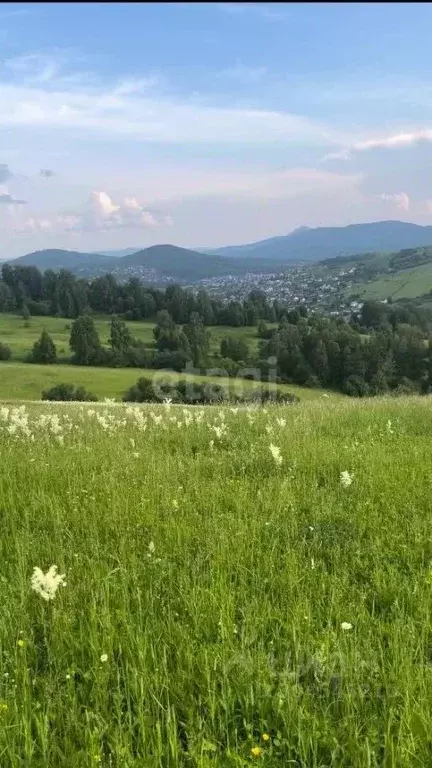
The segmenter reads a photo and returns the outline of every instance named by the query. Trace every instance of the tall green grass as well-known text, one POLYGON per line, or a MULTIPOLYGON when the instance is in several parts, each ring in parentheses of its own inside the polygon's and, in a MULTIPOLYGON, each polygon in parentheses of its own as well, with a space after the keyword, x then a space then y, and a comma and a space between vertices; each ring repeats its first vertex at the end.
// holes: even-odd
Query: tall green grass
POLYGON ((20 410, 0 406, 0 602, 0 765, 10 768, 85 768, 96 765, 120 768, 229 767, 250 765, 320 767, 429 766, 431 758, 432 673, 431 406, 427 397, 391 401, 321 401, 264 410, 39 404, 20 410), (34 566, 47 570, 54 563, 68 583, 47 603, 29 585, 34 566), (346 488, 339 479, 348 470, 354 481, 346 488), (270 444, 280 449, 281 465, 271 456, 270 444))

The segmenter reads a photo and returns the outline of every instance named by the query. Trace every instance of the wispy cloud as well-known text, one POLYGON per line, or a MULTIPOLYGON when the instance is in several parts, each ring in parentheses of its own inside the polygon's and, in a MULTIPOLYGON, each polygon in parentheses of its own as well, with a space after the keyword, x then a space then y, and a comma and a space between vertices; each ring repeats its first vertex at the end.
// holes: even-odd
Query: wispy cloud
POLYGON ((51 178, 55 175, 53 170, 47 169, 41 169, 39 172, 39 176, 46 179, 51 178))
POLYGON ((28 53, 13 57, 4 61, 4 68, 9 72, 11 76, 30 83, 46 83, 58 76, 65 61, 65 56, 59 52, 55 51, 48 54, 40 52, 32 53, 28 53))
POLYGON ((194 103, 190 100, 173 100, 157 93, 133 89, 130 82, 125 92, 120 83, 103 87, 76 85, 66 88, 63 83, 57 86, 51 81, 46 89, 42 83, 34 84, 0 83, 0 126, 10 127, 17 126, 53 128, 71 131, 79 130, 108 135, 130 136, 142 140, 165 142, 224 143, 228 142, 245 144, 300 140, 304 143, 328 143, 332 132, 328 127, 298 115, 285 112, 260 109, 246 109, 231 107, 215 107, 194 103))
POLYGON ((421 129, 413 131, 402 132, 382 137, 373 138, 356 142, 351 145, 334 152, 328 153, 323 160, 343 159, 347 159, 354 153, 377 149, 391 149, 410 146, 418 143, 422 141, 432 142, 432 129, 421 129))
POLYGON ((410 199, 408 195, 404 192, 400 192, 398 193, 382 193, 377 195, 375 199, 381 200, 385 202, 389 202, 394 204, 398 210, 404 211, 408 212, 410 208, 410 199))

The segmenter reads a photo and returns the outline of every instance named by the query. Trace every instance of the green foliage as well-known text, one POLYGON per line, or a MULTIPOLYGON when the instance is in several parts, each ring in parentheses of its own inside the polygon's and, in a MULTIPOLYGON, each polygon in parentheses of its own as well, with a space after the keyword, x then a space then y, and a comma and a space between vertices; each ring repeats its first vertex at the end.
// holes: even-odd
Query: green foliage
POLYGON ((102 359, 102 349, 99 337, 92 317, 84 315, 77 318, 72 325, 69 345, 74 355, 74 362, 78 365, 94 365, 100 363, 102 359))
POLYGON ((67 383, 61 383, 42 393, 42 400, 55 401, 80 401, 84 402, 91 401, 95 402, 99 399, 94 395, 90 393, 82 386, 75 387, 75 385, 67 383))
POLYGON ((259 403, 263 404, 271 402, 276 403, 293 404, 299 402, 299 398, 292 393, 276 391, 267 387, 260 387, 253 389, 247 389, 241 392, 214 382, 199 382, 192 379, 175 382, 167 380, 163 382, 156 378, 140 377, 136 384, 131 387, 123 396, 123 402, 161 402, 167 399, 174 403, 178 403, 193 405, 213 404, 230 402, 239 403, 259 403))
POLYGON ((0 361, 7 361, 11 359, 12 353, 11 348, 7 345, 1 342, 0 343, 0 361))
POLYGON ((198 313, 193 312, 190 317, 188 324, 183 326, 183 333, 187 339, 193 365, 196 368, 203 368, 207 365, 210 347, 210 334, 204 325, 202 319, 198 313))
POLYGON ((57 356, 56 347, 52 339, 45 328, 43 330, 39 339, 39 340, 35 342, 32 352, 29 357, 29 362, 44 364, 54 364, 57 360, 57 356))
POLYGON ((230 359, 238 363, 241 362, 247 363, 250 354, 248 345, 244 338, 240 336, 229 336, 222 339, 220 351, 222 356, 230 359))

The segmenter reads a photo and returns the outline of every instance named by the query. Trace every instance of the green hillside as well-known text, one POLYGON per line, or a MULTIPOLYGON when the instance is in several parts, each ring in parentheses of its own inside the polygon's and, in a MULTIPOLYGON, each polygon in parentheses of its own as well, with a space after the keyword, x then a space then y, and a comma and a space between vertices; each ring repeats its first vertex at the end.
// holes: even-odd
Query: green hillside
POLYGON ((369 282, 365 282, 357 284, 354 292, 358 293, 361 299, 375 299, 380 300, 391 298, 394 300, 405 298, 413 298, 418 297, 432 290, 432 262, 411 269, 405 269, 395 273, 383 276, 369 282))
POLYGON ((325 272, 335 273, 345 272, 347 285, 345 292, 346 297, 355 296, 361 299, 372 299, 381 300, 390 298, 394 300, 406 298, 415 298, 428 293, 432 288, 432 246, 413 249, 406 249, 393 253, 372 253, 326 260, 319 268, 325 272))

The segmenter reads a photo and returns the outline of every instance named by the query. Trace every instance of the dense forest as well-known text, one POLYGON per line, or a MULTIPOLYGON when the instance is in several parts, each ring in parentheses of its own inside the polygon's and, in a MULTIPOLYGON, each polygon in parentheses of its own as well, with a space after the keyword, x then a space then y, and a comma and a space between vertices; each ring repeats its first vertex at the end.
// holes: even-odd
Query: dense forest
MULTIPOLYGON (((339 317, 328 317, 299 308, 291 308, 275 302, 270 303, 261 291, 253 290, 244 302, 223 302, 213 299, 203 290, 193 293, 175 285, 168 286, 164 291, 144 286, 137 278, 122 284, 109 275, 89 280, 80 279, 65 271, 41 273, 37 268, 3 265, 0 286, 0 311, 18 313, 24 316, 58 316, 72 319, 70 341, 71 361, 78 365, 88 365, 206 371, 215 365, 228 376, 240 375, 316 387, 334 388, 356 397, 390 392, 432 392, 432 312, 412 305, 365 302, 360 313, 348 322, 339 317), (222 339, 218 356, 210 352, 210 325, 240 326, 256 326, 259 339, 258 353, 252 353, 242 334, 222 339), (151 349, 133 337, 124 320, 154 320, 154 343, 151 349), (101 344, 92 315, 112 315, 109 348, 101 344)), ((34 346, 28 362, 53 363, 57 358, 55 345, 45 330, 34 346)), ((9 354, 5 346, 0 344, 0 357, 7 359, 9 354)))

